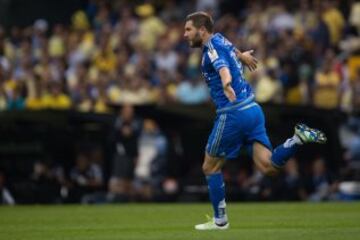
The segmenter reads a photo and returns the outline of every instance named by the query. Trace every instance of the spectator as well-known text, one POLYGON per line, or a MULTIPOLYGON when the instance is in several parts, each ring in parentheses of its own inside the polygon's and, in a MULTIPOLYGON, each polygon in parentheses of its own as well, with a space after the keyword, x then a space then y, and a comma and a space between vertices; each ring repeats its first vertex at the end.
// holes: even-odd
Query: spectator
POLYGON ((102 35, 100 40, 99 49, 99 50, 95 53, 93 61, 94 66, 98 71, 111 73, 115 71, 116 61, 116 57, 111 48, 109 41, 109 36, 105 35, 102 35))
POLYGON ((354 111, 360 112, 360 66, 357 70, 355 79, 353 80, 352 87, 352 104, 354 111))
POLYGON ((29 93, 29 95, 26 99, 26 108, 32 110, 40 110, 45 108, 46 106, 43 100, 43 90, 40 81, 40 79, 37 79, 30 83, 33 84, 34 84, 32 94, 29 93))
POLYGON ((317 202, 326 200, 330 200, 333 192, 332 180, 331 180, 327 170, 326 167, 324 160, 321 158, 316 158, 313 163, 312 166, 312 174, 310 180, 309 178, 308 187, 308 194, 309 192, 308 200, 317 202))
POLYGON ((70 180, 73 185, 70 189, 68 201, 73 202, 78 202, 87 194, 93 193, 100 190, 103 185, 103 175, 101 167, 95 163, 91 163, 87 155, 83 153, 79 153, 76 159, 76 165, 71 169, 70 174, 70 180))
POLYGON ((310 30, 315 28, 317 21, 315 12, 311 8, 311 4, 310 6, 309 0, 301 0, 300 2, 300 6, 299 10, 295 13, 295 31, 299 33, 297 34, 302 34, 307 35, 310 30))
POLYGON ((112 177, 109 182, 109 191, 115 194, 120 198, 125 200, 129 200, 133 194, 132 183, 134 176, 135 165, 136 159, 138 155, 138 140, 141 129, 141 123, 139 119, 135 117, 134 112, 134 108, 130 105, 124 105, 119 113, 115 123, 113 135, 113 140, 115 144, 115 152, 113 156, 113 160, 112 167, 113 171, 112 173, 112 177))
POLYGON ((57 178, 49 167, 47 163, 39 161, 34 163, 33 172, 31 176, 32 184, 32 193, 34 197, 34 203, 55 203, 60 202, 60 187, 61 189, 60 183, 57 178))
POLYGON ((149 51, 153 50, 156 45, 156 41, 158 37, 165 33, 166 29, 166 27, 162 20, 156 16, 155 15, 155 11, 154 7, 150 4, 149 3, 145 3, 136 7, 135 11, 136 13, 141 19, 139 26, 139 32, 137 38, 137 43, 138 43, 145 47, 146 50, 149 51))
POLYGON ((345 20, 342 14, 335 6, 335 1, 331 0, 326 0, 321 2, 323 9, 322 18, 325 23, 329 29, 330 35, 331 44, 334 45, 338 44, 342 36, 343 30, 345 26, 345 20))
POLYGON ((340 128, 339 133, 340 140, 342 145, 346 150, 344 154, 344 160, 345 160, 342 172, 342 176, 344 180, 351 181, 355 180, 360 182, 360 119, 356 117, 352 117, 340 128))
POLYGON ((21 110, 25 109, 25 99, 22 94, 23 86, 22 84, 17 84, 14 89, 10 95, 7 101, 7 110, 21 110))
POLYGON ((48 94, 44 95, 43 99, 43 103, 46 108, 53 109, 69 109, 71 106, 71 100, 67 95, 62 92, 60 83, 59 83, 54 82, 50 84, 50 90, 48 94))
POLYGON ((143 128, 139 138, 139 153, 138 158, 135 169, 135 189, 137 197, 141 200, 150 200, 154 198, 162 192, 162 183, 166 176, 167 146, 167 140, 163 134, 160 130, 157 124, 154 120, 150 119, 145 119, 143 124, 143 128))
POLYGON ((360 33, 360 2, 356 1, 352 3, 351 8, 350 6, 351 12, 349 18, 349 22, 352 26, 356 28, 357 32, 360 33))
POLYGON ((180 102, 186 104, 198 104, 203 103, 209 100, 209 94, 206 86, 202 80, 198 78, 194 78, 194 79, 182 81, 178 86, 176 92, 176 96, 179 101, 180 102))
POLYGON ((281 200, 288 201, 292 201, 305 200, 306 198, 306 193, 304 183, 299 171, 297 160, 294 157, 287 162, 285 169, 284 175, 281 179, 281 183, 280 187, 277 191, 282 191, 277 195, 281 195, 281 200))
POLYGON ((280 103, 282 100, 283 93, 282 86, 276 75, 275 69, 269 69, 267 73, 268 74, 266 74, 259 78, 258 82, 256 84, 255 90, 256 96, 256 100, 261 103, 267 102, 280 103))
POLYGON ((15 201, 12 195, 8 189, 6 188, 5 181, 5 176, 4 172, 0 171, 0 205, 4 204, 7 205, 14 205, 15 203, 15 201))
POLYGON ((155 64, 158 70, 166 70, 168 74, 174 74, 177 68, 178 55, 176 53, 173 49, 173 47, 167 38, 162 38, 158 43, 158 50, 155 54, 155 64))
POLYGON ((313 53, 315 56, 316 60, 322 59, 321 58, 321 57, 330 46, 331 45, 330 34, 328 27, 321 17, 321 11, 320 7, 316 6, 315 11, 316 17, 317 19, 315 27, 310 30, 309 34, 310 40, 311 38, 313 45, 314 43, 313 53))
POLYGON ((325 61, 323 62, 321 70, 318 70, 315 75, 314 103, 315 106, 322 108, 334 108, 338 107, 339 101, 339 92, 340 78, 336 71, 331 70, 332 63, 331 59, 325 59, 325 61))
POLYGON ((169 1, 165 1, 164 4, 165 5, 163 11, 161 11, 160 16, 163 21, 164 19, 164 22, 168 22, 173 20, 180 21, 181 21, 183 16, 184 16, 184 12, 182 7, 179 7, 179 3, 175 0, 167 0, 169 1))
POLYGON ((219 8, 218 9, 219 2, 216 0, 197 0, 196 3, 196 7, 197 11, 203 11, 210 12, 215 15, 216 15, 217 12, 219 8))
POLYGON ((3 111, 7 109, 7 98, 4 90, 2 85, 0 85, 0 111, 3 111))
POLYGON ((50 38, 48 47, 49 55, 51 58, 61 58, 65 56, 66 50, 66 44, 65 46, 66 38, 66 33, 64 28, 65 27, 60 24, 58 24, 54 26, 53 30, 53 34, 50 38))
POLYGON ((247 176, 248 174, 244 171, 240 171, 239 175, 238 176, 238 183, 241 190, 240 190, 244 198, 244 200, 249 201, 256 201, 261 199, 261 190, 262 192, 261 186, 264 179, 264 175, 259 171, 255 169, 252 174, 253 175, 247 176))
POLYGON ((289 30, 293 30, 295 26, 295 22, 294 15, 289 13, 286 9, 284 4, 279 3, 273 7, 274 9, 273 15, 271 20, 269 24, 269 27, 270 31, 282 32, 283 31, 289 30))

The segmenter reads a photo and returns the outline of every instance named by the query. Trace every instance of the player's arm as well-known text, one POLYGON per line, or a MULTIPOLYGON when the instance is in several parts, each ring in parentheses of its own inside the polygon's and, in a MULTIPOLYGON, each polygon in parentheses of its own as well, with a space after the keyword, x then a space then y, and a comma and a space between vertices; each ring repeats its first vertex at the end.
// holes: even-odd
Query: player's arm
POLYGON ((212 49, 208 51, 208 55, 213 66, 220 76, 223 88, 224 93, 230 102, 232 102, 236 100, 236 95, 234 90, 231 85, 232 77, 229 68, 229 64, 226 58, 226 55, 221 47, 216 48, 218 49, 212 49))
POLYGON ((258 61, 252 54, 253 54, 254 50, 250 50, 243 52, 242 52, 236 48, 235 47, 235 51, 236 55, 242 63, 243 63, 248 67, 250 71, 255 71, 257 67, 258 61))
POLYGON ((234 102, 236 99, 236 95, 234 90, 231 85, 232 77, 228 68, 226 67, 222 67, 219 71, 223 87, 223 90, 225 95, 228 99, 230 102, 234 102))

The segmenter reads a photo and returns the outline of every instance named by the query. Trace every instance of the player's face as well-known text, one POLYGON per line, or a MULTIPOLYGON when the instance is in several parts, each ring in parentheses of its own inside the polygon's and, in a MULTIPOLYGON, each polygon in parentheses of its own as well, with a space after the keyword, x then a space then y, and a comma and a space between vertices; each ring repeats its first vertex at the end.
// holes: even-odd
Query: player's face
POLYGON ((198 29, 194 26, 192 21, 190 20, 185 23, 184 32, 184 37, 189 43, 190 47, 195 48, 197 48, 202 46, 202 40, 200 36, 199 29, 198 29))

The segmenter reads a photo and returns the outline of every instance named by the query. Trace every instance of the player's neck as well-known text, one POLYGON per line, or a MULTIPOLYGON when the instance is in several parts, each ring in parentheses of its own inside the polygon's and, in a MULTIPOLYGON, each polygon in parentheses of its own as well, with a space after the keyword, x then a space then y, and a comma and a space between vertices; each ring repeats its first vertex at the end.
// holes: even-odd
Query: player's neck
POLYGON ((204 37, 203 36, 203 40, 202 43, 204 47, 210 40, 213 36, 215 34, 211 33, 206 33, 204 37))

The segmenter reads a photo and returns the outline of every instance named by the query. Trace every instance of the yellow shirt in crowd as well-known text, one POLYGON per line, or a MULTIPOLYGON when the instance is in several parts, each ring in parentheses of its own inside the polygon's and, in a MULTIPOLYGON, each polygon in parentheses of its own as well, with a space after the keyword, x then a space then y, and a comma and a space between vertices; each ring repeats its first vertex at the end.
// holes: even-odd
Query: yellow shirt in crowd
POLYGON ((71 100, 67 95, 63 94, 56 95, 58 96, 47 94, 49 95, 45 95, 42 100, 45 107, 45 108, 56 109, 69 109, 71 106, 71 100))
POLYGON ((316 75, 316 84, 317 86, 314 93, 314 105, 321 108, 326 108, 330 109, 332 108, 336 108, 338 105, 339 100, 338 87, 340 83, 340 79, 339 75, 335 72, 333 71, 328 72, 330 73, 318 72, 316 75))
POLYGON ((332 44, 336 44, 340 41, 342 32, 345 25, 345 21, 343 16, 339 10, 335 8, 332 8, 323 13, 322 17, 328 28, 330 33, 330 39, 332 44))

